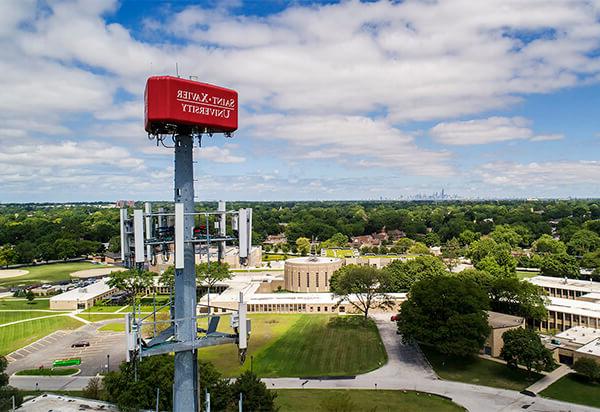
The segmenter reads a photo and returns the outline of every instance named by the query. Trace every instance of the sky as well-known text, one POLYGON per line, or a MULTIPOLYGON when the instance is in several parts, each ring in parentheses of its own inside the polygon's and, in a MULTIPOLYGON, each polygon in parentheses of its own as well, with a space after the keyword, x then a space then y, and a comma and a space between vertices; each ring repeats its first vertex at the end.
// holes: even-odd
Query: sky
POLYGON ((405 198, 418 193, 428 194, 441 190, 465 198, 515 198, 600 197, 600 1, 500 0, 290 2, 278 1, 188 1, 4 0, 0 2, 0 202, 171 200, 173 187, 173 153, 149 140, 143 126, 143 96, 146 78, 153 75, 175 75, 177 65, 180 76, 235 89, 239 94, 239 129, 230 140, 218 135, 203 138, 203 147, 194 150, 197 200, 305 200, 405 198))

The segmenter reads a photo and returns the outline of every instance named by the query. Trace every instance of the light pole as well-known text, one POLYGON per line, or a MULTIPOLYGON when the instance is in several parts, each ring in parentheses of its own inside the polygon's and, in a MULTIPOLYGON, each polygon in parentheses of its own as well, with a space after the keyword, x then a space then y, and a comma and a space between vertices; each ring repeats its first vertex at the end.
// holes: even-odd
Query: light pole
POLYGON ((110 354, 107 354, 107 373, 111 372, 110 371, 110 354))

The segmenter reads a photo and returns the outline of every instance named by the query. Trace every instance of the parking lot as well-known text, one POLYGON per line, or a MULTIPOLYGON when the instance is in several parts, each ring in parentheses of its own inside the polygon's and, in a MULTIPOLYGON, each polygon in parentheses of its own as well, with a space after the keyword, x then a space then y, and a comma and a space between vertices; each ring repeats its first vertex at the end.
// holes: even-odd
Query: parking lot
POLYGON ((110 370, 115 370, 125 358, 125 334, 119 332, 97 331, 98 328, 107 322, 86 325, 74 331, 58 331, 14 352, 7 357, 9 364, 6 372, 11 374, 24 369, 35 369, 40 367, 51 368, 54 360, 68 358, 81 358, 81 365, 77 366, 81 371, 82 376, 92 376, 107 370, 107 360, 110 360, 110 370), (86 341, 91 344, 87 347, 71 347, 75 342, 86 341))

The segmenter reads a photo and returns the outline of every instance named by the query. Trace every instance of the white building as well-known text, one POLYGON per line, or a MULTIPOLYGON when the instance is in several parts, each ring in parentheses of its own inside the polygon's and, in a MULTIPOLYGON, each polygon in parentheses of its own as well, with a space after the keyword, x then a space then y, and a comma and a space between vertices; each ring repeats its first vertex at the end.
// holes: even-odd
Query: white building
POLYGON ((87 309, 93 306, 98 301, 111 296, 118 291, 118 289, 109 287, 107 283, 110 278, 106 277, 90 285, 80 288, 73 289, 50 298, 50 309, 65 310, 87 309))

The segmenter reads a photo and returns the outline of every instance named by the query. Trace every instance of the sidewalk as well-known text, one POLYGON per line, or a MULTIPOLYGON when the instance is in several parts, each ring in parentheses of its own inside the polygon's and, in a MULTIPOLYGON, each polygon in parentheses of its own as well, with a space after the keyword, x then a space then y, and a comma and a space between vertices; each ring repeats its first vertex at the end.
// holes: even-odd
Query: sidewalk
POLYGON ((531 385, 525 389, 537 394, 542 391, 555 382, 572 371, 569 367, 565 365, 561 365, 560 367, 549 373, 539 380, 531 385))

